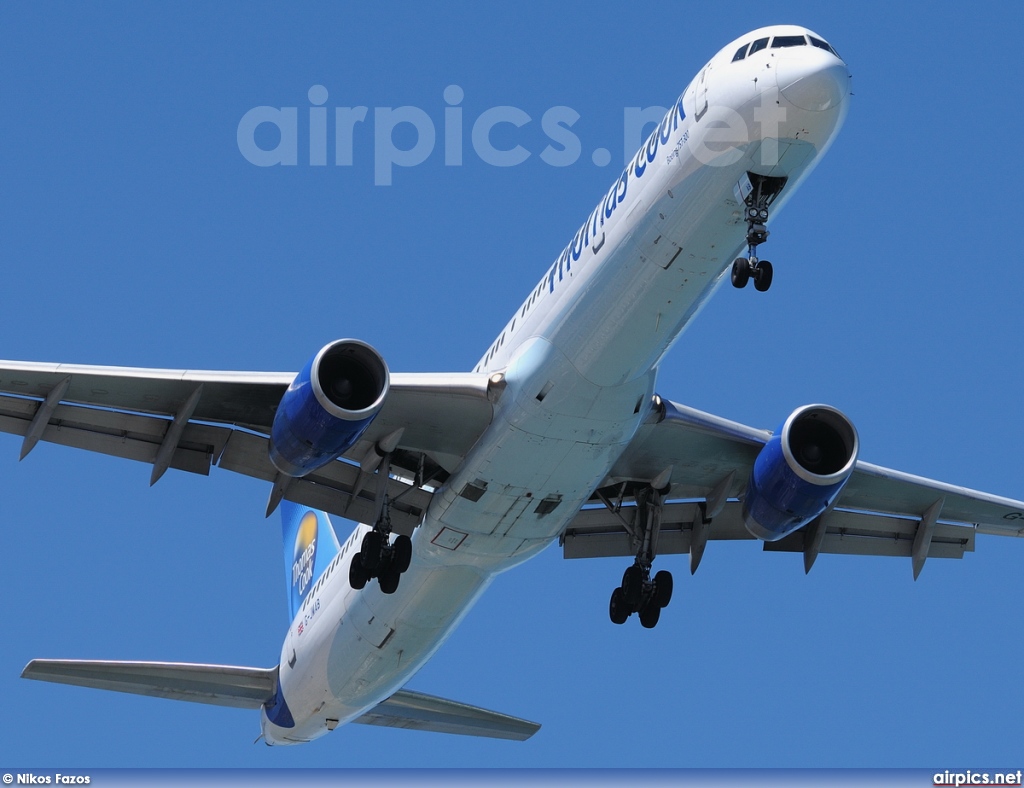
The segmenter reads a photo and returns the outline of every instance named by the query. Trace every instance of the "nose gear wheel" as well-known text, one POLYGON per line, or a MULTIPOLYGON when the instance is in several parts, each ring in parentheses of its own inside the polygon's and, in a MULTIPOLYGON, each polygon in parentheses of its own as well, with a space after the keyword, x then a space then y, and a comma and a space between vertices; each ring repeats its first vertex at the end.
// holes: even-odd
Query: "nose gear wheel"
POLYGON ((748 256, 739 258, 734 261, 731 273, 731 281, 734 287, 741 289, 752 279, 756 290, 763 292, 768 290, 772 284, 773 274, 772 264, 765 260, 759 260, 757 256, 757 246, 766 242, 770 233, 766 226, 769 216, 769 207, 781 190, 788 179, 747 173, 751 188, 745 199, 745 218, 747 225, 746 241, 748 246, 748 256))

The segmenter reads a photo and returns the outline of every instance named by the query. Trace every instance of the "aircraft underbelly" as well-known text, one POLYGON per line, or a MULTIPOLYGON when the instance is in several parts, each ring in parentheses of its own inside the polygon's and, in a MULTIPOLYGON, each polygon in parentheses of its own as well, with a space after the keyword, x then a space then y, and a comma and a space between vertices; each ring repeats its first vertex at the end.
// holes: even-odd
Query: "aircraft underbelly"
POLYGON ((734 187, 746 171, 790 177, 789 187, 776 205, 776 211, 811 167, 818 149, 806 140, 776 140, 781 157, 771 172, 763 171, 760 139, 744 147, 739 159, 708 166, 683 149, 622 208, 621 216, 638 218, 603 228, 600 253, 592 248, 556 276, 579 280, 567 308, 559 308, 569 289, 556 286, 555 268, 549 278, 551 304, 544 317, 530 317, 523 308, 521 331, 477 368, 502 372, 492 424, 434 497, 413 538, 413 560, 397 594, 384 595, 375 582, 360 591, 341 591, 325 618, 338 624, 309 643, 301 716, 291 736, 312 738, 328 731, 326 720, 351 721, 401 687, 436 652, 497 574, 528 559, 555 540, 608 473, 650 411, 658 363, 724 279, 734 257, 744 249, 746 227, 734 187))
POLYGON ((283 660, 281 677, 295 720, 295 728, 280 730, 280 739, 290 742, 307 741, 329 732, 328 719, 343 725, 382 701, 407 682, 440 647, 489 584, 494 575, 467 566, 431 567, 415 562, 402 578, 402 592, 385 596, 375 582, 361 590, 341 589, 322 620, 323 630, 309 629, 292 666, 283 660))

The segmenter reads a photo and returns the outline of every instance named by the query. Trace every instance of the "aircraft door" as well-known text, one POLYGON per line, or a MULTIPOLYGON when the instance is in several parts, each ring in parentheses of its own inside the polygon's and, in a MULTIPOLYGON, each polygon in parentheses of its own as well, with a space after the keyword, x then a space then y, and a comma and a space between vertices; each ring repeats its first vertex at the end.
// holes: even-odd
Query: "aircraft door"
POLYGON ((710 64, 703 69, 698 77, 695 90, 695 121, 700 121, 708 109, 708 98, 707 94, 709 78, 709 73, 711 69, 710 64))

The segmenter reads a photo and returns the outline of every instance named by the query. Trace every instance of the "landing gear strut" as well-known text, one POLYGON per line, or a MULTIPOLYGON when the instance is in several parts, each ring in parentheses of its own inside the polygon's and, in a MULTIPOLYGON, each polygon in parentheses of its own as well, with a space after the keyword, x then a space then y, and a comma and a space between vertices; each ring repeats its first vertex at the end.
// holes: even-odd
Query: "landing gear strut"
POLYGON ((377 499, 379 503, 377 517, 372 529, 364 535, 359 553, 354 554, 349 569, 350 586, 356 590, 364 588, 370 579, 377 578, 382 592, 391 595, 397 590, 401 576, 409 567, 412 555, 412 545, 410 537, 400 533, 391 542, 390 502, 386 493, 386 488, 390 466, 390 455, 386 455, 378 469, 378 482, 377 499))
POLYGON ((746 241, 748 246, 748 257, 736 259, 732 265, 731 280, 734 287, 742 289, 752 278, 756 290, 763 292, 770 288, 773 277, 773 268, 771 263, 766 260, 759 260, 757 256, 757 247, 766 241, 770 233, 766 226, 769 216, 769 207, 786 182, 786 178, 763 176, 747 173, 750 190, 745 199, 745 217, 747 225, 746 241))
POLYGON ((653 628, 658 623, 661 611, 671 600, 673 588, 673 577, 668 571, 660 571, 651 578, 651 568, 656 552, 658 537, 660 531, 663 500, 663 492, 651 486, 640 489, 636 495, 637 508, 631 534, 634 542, 639 544, 634 564, 626 569, 620 586, 613 591, 609 606, 609 614, 613 623, 622 624, 634 613, 638 613, 642 627, 653 628))

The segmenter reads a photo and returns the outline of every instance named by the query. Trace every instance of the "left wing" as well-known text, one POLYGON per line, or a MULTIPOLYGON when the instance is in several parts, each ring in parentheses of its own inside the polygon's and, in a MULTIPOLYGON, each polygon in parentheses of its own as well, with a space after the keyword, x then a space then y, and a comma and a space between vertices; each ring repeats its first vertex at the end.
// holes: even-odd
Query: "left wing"
MULTIPOLYGON (((207 475, 213 465, 274 483, 279 475, 267 456, 268 437, 278 403, 296 374, 292 373, 168 370, 0 361, 0 431, 22 436, 22 458, 41 440, 153 464, 152 484, 169 468, 207 475)), ((349 462, 335 461, 305 477, 287 483, 284 498, 354 520, 373 518, 374 492, 362 488, 358 463, 369 454, 379 439, 402 429, 392 465, 420 483, 443 481, 474 444, 493 417, 486 374, 391 374, 390 392, 384 406, 363 437, 344 456, 349 462)), ((409 534, 418 523, 431 495, 419 485, 391 479, 388 486, 394 530, 409 534)))
MULTIPOLYGON (((593 506, 585 507, 567 527, 562 541, 566 558, 634 555, 637 551, 632 525, 636 510, 631 494, 637 483, 649 482, 670 469, 670 502, 663 506, 658 551, 662 553, 691 553, 691 569, 695 570, 706 539, 753 539, 742 523, 741 501, 756 455, 773 434, 660 399, 650 421, 642 426, 598 491, 593 506)), ((912 475, 859 461, 849 481, 826 514, 778 542, 764 542, 765 551, 803 552, 807 571, 819 552, 913 557, 916 576, 927 557, 961 557, 965 551, 974 551, 975 532, 1024 537, 1024 503, 912 475)))

